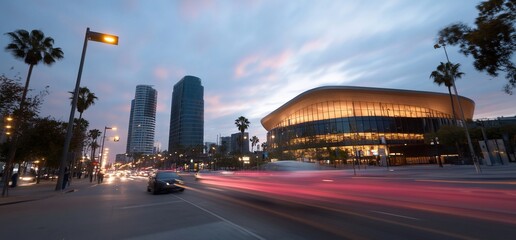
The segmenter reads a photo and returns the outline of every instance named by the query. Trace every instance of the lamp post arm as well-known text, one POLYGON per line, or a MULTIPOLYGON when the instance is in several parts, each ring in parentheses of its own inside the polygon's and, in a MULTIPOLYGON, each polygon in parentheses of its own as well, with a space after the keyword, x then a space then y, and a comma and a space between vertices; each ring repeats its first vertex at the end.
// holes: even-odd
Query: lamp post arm
POLYGON ((74 91, 74 95, 73 97, 69 120, 67 128, 67 132, 65 141, 61 157, 60 165, 59 170, 59 175, 56 186, 55 190, 59 192, 62 188, 63 179, 65 174, 65 169, 67 165, 68 156, 68 152, 72 136, 73 130, 73 124, 74 116, 78 99, 78 93, 80 85, 81 78, 84 61, 87 47, 89 28, 86 29, 86 30, 83 48, 81 58, 78 74, 74 91))

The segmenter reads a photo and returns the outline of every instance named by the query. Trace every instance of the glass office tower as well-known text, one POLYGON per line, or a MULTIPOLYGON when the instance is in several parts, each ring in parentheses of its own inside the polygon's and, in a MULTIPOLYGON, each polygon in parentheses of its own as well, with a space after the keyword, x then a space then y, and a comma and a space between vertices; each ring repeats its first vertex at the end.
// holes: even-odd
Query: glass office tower
POLYGON ((155 132, 157 99, 157 91, 148 85, 138 85, 136 88, 135 97, 131 102, 131 109, 129 123, 128 136, 127 140, 126 153, 133 153, 152 154, 153 152, 155 132))
POLYGON ((204 124, 204 104, 203 95, 204 89, 201 83, 201 79, 194 76, 184 76, 178 83, 174 85, 172 96, 172 101, 168 150, 172 153, 180 149, 203 146, 204 124))

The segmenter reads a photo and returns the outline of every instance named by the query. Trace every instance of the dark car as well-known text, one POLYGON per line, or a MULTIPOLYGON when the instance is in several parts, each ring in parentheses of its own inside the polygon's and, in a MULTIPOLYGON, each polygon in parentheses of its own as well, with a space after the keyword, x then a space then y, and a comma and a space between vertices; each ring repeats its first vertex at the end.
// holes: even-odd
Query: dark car
POLYGON ((153 194, 157 194, 161 192, 184 191, 184 183, 182 177, 178 175, 176 171, 162 170, 158 170, 156 173, 152 174, 149 178, 147 189, 148 192, 152 192, 153 194))

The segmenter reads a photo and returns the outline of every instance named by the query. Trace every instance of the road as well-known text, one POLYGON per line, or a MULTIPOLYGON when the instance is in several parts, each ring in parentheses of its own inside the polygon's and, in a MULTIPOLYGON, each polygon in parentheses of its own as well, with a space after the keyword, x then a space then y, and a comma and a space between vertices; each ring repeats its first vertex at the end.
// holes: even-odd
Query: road
POLYGON ((260 174, 208 175, 198 182, 190 175, 184 176, 187 187, 185 192, 154 195, 146 193, 146 178, 108 178, 104 184, 93 184, 78 191, 36 201, 0 206, 0 225, 2 229, 2 239, 508 239, 516 235, 516 185, 510 181, 455 181, 402 178, 360 177, 344 175, 337 171, 327 172, 323 174, 260 174))

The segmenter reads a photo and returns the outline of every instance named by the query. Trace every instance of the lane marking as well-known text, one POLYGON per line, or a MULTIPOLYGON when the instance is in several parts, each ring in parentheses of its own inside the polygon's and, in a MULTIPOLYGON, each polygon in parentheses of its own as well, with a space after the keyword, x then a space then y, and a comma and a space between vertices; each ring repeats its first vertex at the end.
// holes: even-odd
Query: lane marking
POLYGON ((225 218, 206 209, 185 199, 177 196, 173 196, 180 199, 187 203, 191 204, 191 205, 196 207, 201 210, 215 217, 232 226, 238 229, 239 230, 244 232, 256 238, 261 240, 265 240, 266 239, 248 230, 241 226, 236 224, 225 218))
POLYGON ((372 210, 369 212, 372 212, 386 215, 391 216, 402 218, 413 220, 419 220, 421 219, 406 216, 390 213, 380 211, 376 211, 372 210))
POLYGON ((136 205, 123 207, 119 208, 120 209, 130 209, 139 208, 155 206, 164 205, 175 203, 180 203, 181 201, 177 200, 179 201, 172 201, 159 203, 147 204, 136 205))
POLYGON ((208 189, 217 191, 221 192, 225 192, 225 190, 217 188, 211 187, 205 187, 208 189))

